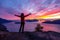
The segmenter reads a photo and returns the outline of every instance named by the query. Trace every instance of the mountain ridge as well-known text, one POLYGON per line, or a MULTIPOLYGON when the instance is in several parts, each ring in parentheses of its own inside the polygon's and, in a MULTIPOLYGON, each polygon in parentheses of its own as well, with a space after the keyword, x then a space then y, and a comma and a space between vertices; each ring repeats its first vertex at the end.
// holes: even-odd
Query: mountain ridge
POLYGON ((0 18, 0 24, 5 23, 13 22, 11 20, 7 20, 2 18, 0 18))

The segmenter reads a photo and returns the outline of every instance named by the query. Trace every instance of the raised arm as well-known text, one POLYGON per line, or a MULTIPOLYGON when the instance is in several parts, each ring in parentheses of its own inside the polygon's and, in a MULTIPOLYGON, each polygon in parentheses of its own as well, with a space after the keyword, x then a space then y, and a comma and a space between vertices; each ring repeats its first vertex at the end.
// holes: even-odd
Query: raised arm
POLYGON ((26 17, 32 14, 30 13, 24 16, 25 17, 26 17))
POLYGON ((20 17, 22 16, 16 15, 14 16, 20 17))

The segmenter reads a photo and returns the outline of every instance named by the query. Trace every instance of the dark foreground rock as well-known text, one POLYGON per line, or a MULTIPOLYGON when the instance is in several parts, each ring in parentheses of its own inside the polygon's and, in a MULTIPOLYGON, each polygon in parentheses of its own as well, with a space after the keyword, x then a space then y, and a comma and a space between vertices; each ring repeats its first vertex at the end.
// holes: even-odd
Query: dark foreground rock
POLYGON ((2 24, 0 24, 0 31, 3 31, 8 32, 7 28, 5 28, 7 27, 2 24))
POLYGON ((26 32, 22 33, 14 32, 0 32, 0 40, 60 40, 60 33, 54 32, 50 32, 52 31, 48 32, 26 32))

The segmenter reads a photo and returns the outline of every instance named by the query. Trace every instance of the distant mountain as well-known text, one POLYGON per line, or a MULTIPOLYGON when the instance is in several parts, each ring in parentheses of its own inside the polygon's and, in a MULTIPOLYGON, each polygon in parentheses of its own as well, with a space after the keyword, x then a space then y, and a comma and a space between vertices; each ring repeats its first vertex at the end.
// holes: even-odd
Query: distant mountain
POLYGON ((36 19, 32 19, 34 20, 26 20, 26 22, 37 22, 39 20, 36 19))
POLYGON ((0 24, 3 23, 8 23, 13 21, 9 20, 8 20, 0 18, 0 24))
POLYGON ((60 19, 58 20, 50 21, 42 22, 44 23, 55 24, 60 24, 60 19))
MULTIPOLYGON (((34 19, 32 20, 24 20, 27 22, 37 22, 39 20, 34 19)), ((20 22, 15 22, 15 24, 20 24, 20 22)))

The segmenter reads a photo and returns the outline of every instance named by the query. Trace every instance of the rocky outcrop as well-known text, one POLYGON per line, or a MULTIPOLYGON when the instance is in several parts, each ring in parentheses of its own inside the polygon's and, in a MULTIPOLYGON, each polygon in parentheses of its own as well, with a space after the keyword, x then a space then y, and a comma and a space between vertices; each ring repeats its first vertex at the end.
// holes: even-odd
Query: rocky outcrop
POLYGON ((60 40, 60 33, 50 31, 48 32, 44 32, 40 31, 42 32, 26 32, 22 33, 14 32, 0 32, 0 40, 60 40))
POLYGON ((7 28, 5 28, 7 27, 1 24, 0 25, 0 31, 4 31, 8 32, 7 28))

